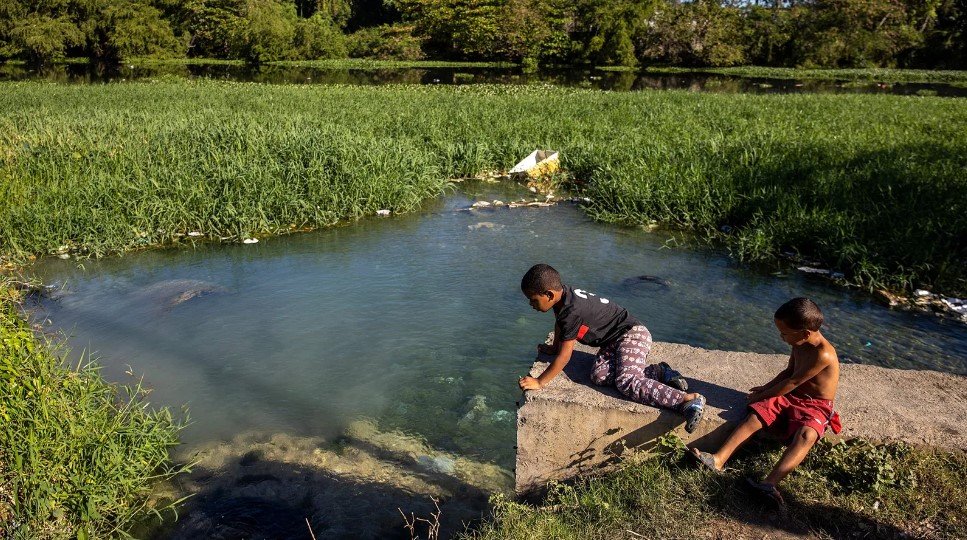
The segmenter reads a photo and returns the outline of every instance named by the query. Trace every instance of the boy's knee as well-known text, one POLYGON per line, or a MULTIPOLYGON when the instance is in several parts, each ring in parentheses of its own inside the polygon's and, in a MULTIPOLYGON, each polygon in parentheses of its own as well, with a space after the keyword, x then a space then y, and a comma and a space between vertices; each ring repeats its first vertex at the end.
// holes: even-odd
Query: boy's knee
POLYGON ((794 440, 811 446, 819 440, 819 435, 817 431, 807 426, 801 426, 794 436, 794 440))

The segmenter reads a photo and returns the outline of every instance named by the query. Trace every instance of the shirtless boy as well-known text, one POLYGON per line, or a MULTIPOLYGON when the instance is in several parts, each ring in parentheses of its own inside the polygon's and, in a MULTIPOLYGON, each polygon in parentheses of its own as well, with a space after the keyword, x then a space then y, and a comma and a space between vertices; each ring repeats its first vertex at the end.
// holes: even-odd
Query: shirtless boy
POLYGON ((839 420, 832 408, 839 382, 839 363, 835 349, 819 331, 824 318, 818 306, 807 298, 796 298, 784 304, 775 312, 774 322, 783 340, 793 347, 787 367, 766 384, 751 388, 747 398, 751 412, 732 433, 717 452, 709 453, 693 448, 692 453, 701 464, 715 471, 721 471, 728 460, 737 449, 756 432, 766 427, 778 430, 788 446, 785 452, 768 476, 762 482, 746 479, 753 488, 782 505, 783 501, 776 485, 801 463, 815 443, 821 438, 828 426, 839 433, 839 420))

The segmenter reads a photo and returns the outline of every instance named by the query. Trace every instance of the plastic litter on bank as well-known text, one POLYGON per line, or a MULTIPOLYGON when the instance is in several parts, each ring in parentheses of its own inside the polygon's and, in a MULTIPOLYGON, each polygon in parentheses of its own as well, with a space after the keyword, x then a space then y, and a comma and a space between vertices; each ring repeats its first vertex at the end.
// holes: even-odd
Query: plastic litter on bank
POLYGON ((526 176, 532 178, 538 178, 542 176, 552 174, 558 170, 560 165, 558 152, 550 150, 536 150, 529 155, 514 166, 508 173, 512 176, 526 176))

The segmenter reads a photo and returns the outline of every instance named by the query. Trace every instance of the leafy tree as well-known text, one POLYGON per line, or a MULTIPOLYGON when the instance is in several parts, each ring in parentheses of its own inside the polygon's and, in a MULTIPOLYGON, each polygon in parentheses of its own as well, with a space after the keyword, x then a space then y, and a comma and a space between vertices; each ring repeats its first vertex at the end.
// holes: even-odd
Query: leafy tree
POLYGON ((799 65, 822 67, 870 67, 895 65, 898 55, 922 43, 922 33, 918 32, 904 4, 897 0, 817 0, 810 8, 801 12, 800 23, 803 30, 795 41, 794 57, 799 65))
POLYGON ((176 38, 170 24, 162 18, 162 12, 149 4, 122 0, 94 0, 89 3, 86 10, 81 10, 83 17, 79 24, 86 37, 89 58, 102 62, 116 62, 126 57, 135 56, 168 56, 184 54, 184 44, 176 38))
POLYGON ((320 11, 309 18, 300 20, 296 23, 294 33, 294 54, 300 58, 307 59, 343 58, 347 56, 346 38, 332 20, 324 16, 320 11))
POLYGON ((414 35, 414 27, 410 25, 385 25, 377 27, 364 28, 348 36, 347 45, 349 56, 355 58, 361 58, 407 60, 418 60, 424 58, 421 39, 414 35))
POLYGON ((745 48, 741 38, 742 21, 737 10, 724 7, 716 1, 706 0, 697 0, 691 3, 668 6, 656 11, 642 37, 642 56, 649 60, 684 65, 727 66, 740 64, 746 61, 745 48))
POLYGON ((31 3, 24 0, 0 0, 0 59, 19 58, 27 61, 31 64, 38 65, 62 59, 69 48, 81 45, 86 41, 84 35, 67 12, 67 1, 42 1, 31 3))
POLYGON ((254 64, 270 61, 286 59, 291 57, 297 17, 294 4, 277 0, 247 0, 243 13, 238 20, 233 21, 229 31, 232 55, 254 64))
POLYGON ((573 60, 602 64, 634 65, 636 53, 628 55, 629 43, 634 49, 636 39, 647 31, 650 19, 657 9, 668 3, 662 0, 577 0, 575 7, 575 17, 570 34, 573 41, 572 56, 573 60))

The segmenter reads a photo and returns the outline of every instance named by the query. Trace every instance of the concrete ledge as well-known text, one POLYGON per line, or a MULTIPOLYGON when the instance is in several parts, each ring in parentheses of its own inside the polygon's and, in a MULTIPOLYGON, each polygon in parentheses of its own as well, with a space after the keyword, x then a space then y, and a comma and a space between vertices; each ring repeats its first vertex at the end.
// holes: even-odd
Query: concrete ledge
MULTIPOLYGON (((684 432, 682 417, 676 413, 635 403, 621 396, 613 387, 595 387, 589 380, 595 349, 579 345, 565 371, 541 391, 527 393, 517 415, 516 490, 520 495, 542 490, 546 483, 600 470, 618 461, 625 449, 649 450, 657 437, 672 430, 688 443, 707 449, 717 446, 731 431, 735 422, 745 417, 745 396, 748 388, 766 382, 786 366, 789 356, 706 350, 685 345, 655 342, 649 361, 666 361, 685 375, 692 391, 700 392, 708 398, 708 408, 700 427, 692 435, 684 432)), ((840 437, 861 437, 877 440, 901 440, 915 444, 928 444, 967 450, 967 377, 931 371, 901 370, 844 363, 836 406, 845 425, 840 437)), ((546 367, 548 358, 538 358, 530 372, 534 377, 546 367)))

